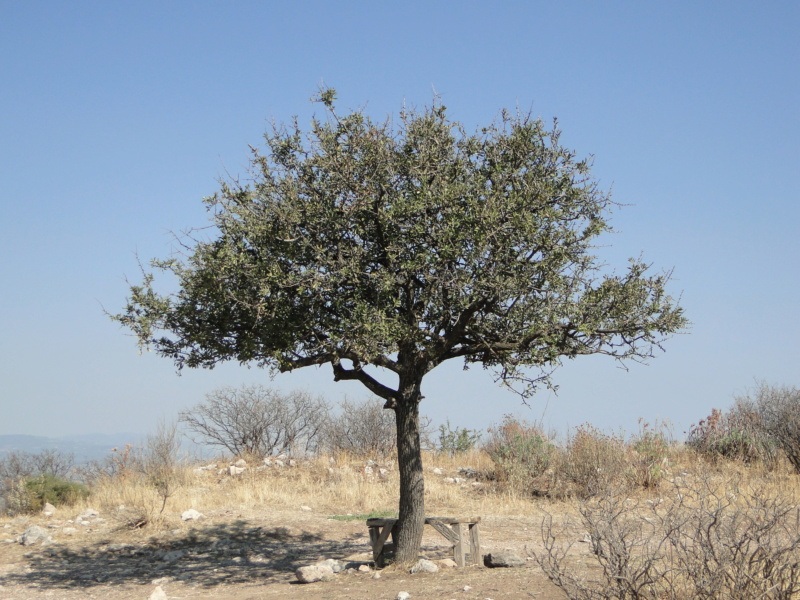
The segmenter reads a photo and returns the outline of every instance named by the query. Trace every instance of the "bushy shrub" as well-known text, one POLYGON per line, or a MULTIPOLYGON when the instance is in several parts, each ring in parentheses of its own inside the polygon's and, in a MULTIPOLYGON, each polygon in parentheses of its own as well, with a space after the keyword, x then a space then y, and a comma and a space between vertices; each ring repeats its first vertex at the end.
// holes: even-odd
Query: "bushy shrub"
POLYGON ((628 472, 627 448, 624 439, 620 436, 606 434, 588 424, 584 424, 576 428, 564 448, 559 454, 556 469, 559 482, 557 493, 561 495, 588 497, 604 492, 610 486, 628 483, 626 479, 628 472))
MULTIPOLYGON (((10 452, 0 460, 0 508, 11 514, 15 514, 35 511, 37 507, 37 500, 30 495, 26 483, 40 476, 46 476, 61 480, 68 480, 75 470, 74 455, 52 449, 47 449, 37 453, 23 452, 10 452)), ((38 508, 43 505, 38 502, 38 508)))
POLYGON ((771 467, 776 463, 778 443, 769 431, 759 408, 750 398, 737 398, 732 408, 726 413, 716 409, 707 417, 691 427, 687 440, 686 445, 700 455, 714 462, 720 459, 737 460, 747 463, 761 462, 771 467))
POLYGON ((43 474, 24 480, 24 487, 30 497, 29 510, 35 512, 41 510, 46 502, 56 506, 66 505, 70 506, 89 496, 89 490, 84 485, 48 474, 43 474))
POLYGON ((519 493, 533 493, 536 489, 537 481, 551 466, 555 450, 550 438, 542 432, 541 428, 517 419, 507 414, 501 424, 488 430, 489 438, 485 446, 486 451, 495 464, 495 477, 511 491, 519 493))
POLYGON ((753 393, 737 398, 737 406, 756 415, 759 429, 774 445, 782 450, 796 472, 800 473, 800 389, 794 387, 769 385, 762 382, 753 393))
POLYGON ((641 419, 639 431, 631 440, 629 444, 633 456, 629 462, 628 475, 632 484, 638 487, 650 488, 658 486, 665 476, 667 470, 670 445, 667 426, 663 423, 657 423, 652 426, 641 419))
POLYGON ((458 454, 462 454, 473 449, 480 440, 481 436, 481 431, 457 427, 452 429, 448 420, 446 424, 440 425, 438 451, 447 454, 452 457, 458 454))

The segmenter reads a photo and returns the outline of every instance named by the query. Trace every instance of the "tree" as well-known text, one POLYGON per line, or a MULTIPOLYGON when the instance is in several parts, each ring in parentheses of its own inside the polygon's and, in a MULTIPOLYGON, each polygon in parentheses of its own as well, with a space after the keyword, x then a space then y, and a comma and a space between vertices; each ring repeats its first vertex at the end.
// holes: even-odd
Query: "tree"
POLYGON ((143 284, 131 286, 127 307, 115 319, 132 330, 140 342, 183 367, 212 367, 221 361, 236 360, 282 372, 314 365, 330 364, 334 380, 358 380, 395 411, 400 489, 396 560, 405 563, 417 557, 424 521, 424 486, 419 434, 419 410, 424 376, 446 360, 459 359, 494 369, 499 380, 528 397, 541 384, 551 385, 551 372, 565 358, 604 353, 620 360, 651 358, 666 337, 687 325, 681 308, 665 291, 671 273, 649 274, 648 264, 633 259, 625 274, 603 273, 591 243, 610 229, 605 216, 613 203, 590 176, 590 163, 559 144, 559 130, 525 114, 502 112, 494 123, 471 134, 451 119, 438 99, 422 110, 401 110, 398 121, 375 122, 360 111, 341 116, 335 109, 335 91, 327 89, 318 95, 328 114, 304 134, 296 122, 275 126, 265 135, 266 152, 252 148, 251 182, 223 181, 219 192, 205 201, 214 218, 215 238, 187 240, 188 257, 154 261, 152 267, 176 276, 179 291, 164 295, 153 288, 153 272, 144 273, 143 284))
POLYGON ((296 391, 286 394, 260 386, 244 386, 238 389, 228 387, 216 390, 206 395, 205 400, 189 410, 181 412, 180 421, 209 444, 223 447, 236 456, 250 455, 265 456, 291 451, 304 453, 318 446, 320 433, 328 418, 328 405, 322 397, 315 397, 306 392, 296 391))

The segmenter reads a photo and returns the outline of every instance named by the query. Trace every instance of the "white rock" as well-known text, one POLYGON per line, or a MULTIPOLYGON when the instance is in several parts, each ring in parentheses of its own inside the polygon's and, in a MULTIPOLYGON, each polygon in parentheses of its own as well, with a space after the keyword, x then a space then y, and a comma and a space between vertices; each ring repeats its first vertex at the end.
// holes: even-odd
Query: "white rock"
POLYGON ((24 546, 33 545, 39 543, 44 545, 52 543, 52 539, 47 530, 39 526, 30 526, 20 537, 19 542, 24 546))
POLYGON ((287 464, 288 464, 288 466, 293 468, 297 466, 297 464, 295 460, 294 459, 290 459, 287 464))
POLYGON ((411 596, 408 592, 402 591, 397 594, 396 599, 397 600, 408 600, 411 596))
POLYGON ((429 560, 425 559, 420 559, 411 567, 410 571, 412 574, 417 573, 434 573, 438 572, 439 568, 436 564, 429 560))
POLYGON ((311 583, 319 581, 327 581, 333 578, 334 574, 333 571, 330 567, 322 565, 311 565, 298 568, 295 573, 296 576, 299 582, 304 583, 311 583))
POLYGON ((167 600, 168 597, 161 586, 157 586, 149 596, 148 600, 167 600))
POLYGON ((300 508, 300 510, 308 512, 308 511, 312 511, 312 508, 306 505, 302 505, 300 508))
POLYGON ((43 515, 48 517, 53 515, 55 513, 56 509, 53 505, 48 502, 49 503, 45 503, 42 513, 43 515))
POLYGON ((245 471, 245 467, 238 467, 234 465, 232 465, 228 467, 228 474, 232 476, 235 476, 239 475, 245 471))
POLYGON ((433 469, 433 474, 438 475, 442 475, 443 473, 442 469, 438 467, 437 467, 433 469))
POLYGON ((96 509, 88 508, 78 515, 74 520, 78 521, 86 520, 91 518, 98 517, 100 513, 96 509))
POLYGON ((279 468, 283 468, 284 466, 284 464, 283 460, 277 459, 274 462, 275 467, 279 468))
POLYGON ((196 520, 201 518, 205 515, 194 509, 190 509, 185 511, 181 515, 181 521, 187 521, 196 520))
POLYGON ((357 570, 363 573, 367 573, 371 571, 371 569, 368 565, 362 564, 361 566, 360 564, 357 570))
POLYGON ((344 567, 338 560, 332 559, 328 559, 319 562, 314 566, 329 567, 333 573, 338 573, 342 571, 344 567))
POLYGON ((234 464, 234 466, 241 468, 245 468, 247 466, 247 462, 243 459, 238 459, 234 464))

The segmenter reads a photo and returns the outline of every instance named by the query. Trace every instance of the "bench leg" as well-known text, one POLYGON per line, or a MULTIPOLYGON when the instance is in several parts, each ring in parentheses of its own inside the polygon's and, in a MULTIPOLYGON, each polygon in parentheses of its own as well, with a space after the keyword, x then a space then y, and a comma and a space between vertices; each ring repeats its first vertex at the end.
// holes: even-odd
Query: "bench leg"
POLYGON ((466 550, 464 542, 462 523, 452 524, 451 528, 456 535, 455 545, 453 546, 454 560, 459 567, 465 567, 465 556, 466 550))
POLYGON ((479 523, 469 523, 469 533, 470 555, 472 564, 481 564, 480 543, 479 523))

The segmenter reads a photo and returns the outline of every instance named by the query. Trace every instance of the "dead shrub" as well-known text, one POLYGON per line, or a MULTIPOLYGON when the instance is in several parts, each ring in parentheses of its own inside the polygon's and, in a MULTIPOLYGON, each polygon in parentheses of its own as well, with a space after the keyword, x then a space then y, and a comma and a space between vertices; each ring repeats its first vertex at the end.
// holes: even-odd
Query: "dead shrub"
POLYGON ((546 517, 542 526, 543 552, 531 552, 550 580, 565 592, 568 598, 578 600, 601 599, 649 600, 679 598, 751 600, 760 599, 790 600, 800 592, 800 537, 796 531, 800 516, 795 492, 758 482, 743 486, 738 478, 715 479, 708 474, 699 478, 680 481, 662 498, 645 501, 627 494, 623 490, 607 488, 606 493, 582 501, 580 507, 581 523, 588 533, 593 557, 600 569, 586 572, 599 575, 581 575, 569 554, 570 546, 559 541, 565 535, 554 527, 552 519, 546 517))
POLYGON ((629 483, 626 478, 628 470, 628 460, 626 444, 623 437, 604 433, 590 425, 585 424, 576 428, 568 440, 566 446, 559 452, 555 467, 554 493, 560 496, 576 496, 582 498, 594 496, 605 492, 609 487, 629 483))
POLYGON ((541 483, 540 479, 552 465, 555 449, 550 438, 543 433, 540 427, 517 419, 507 414, 501 424, 488 430, 489 438, 484 448, 494 463, 494 478, 506 489, 514 493, 525 495, 534 492, 541 483))

